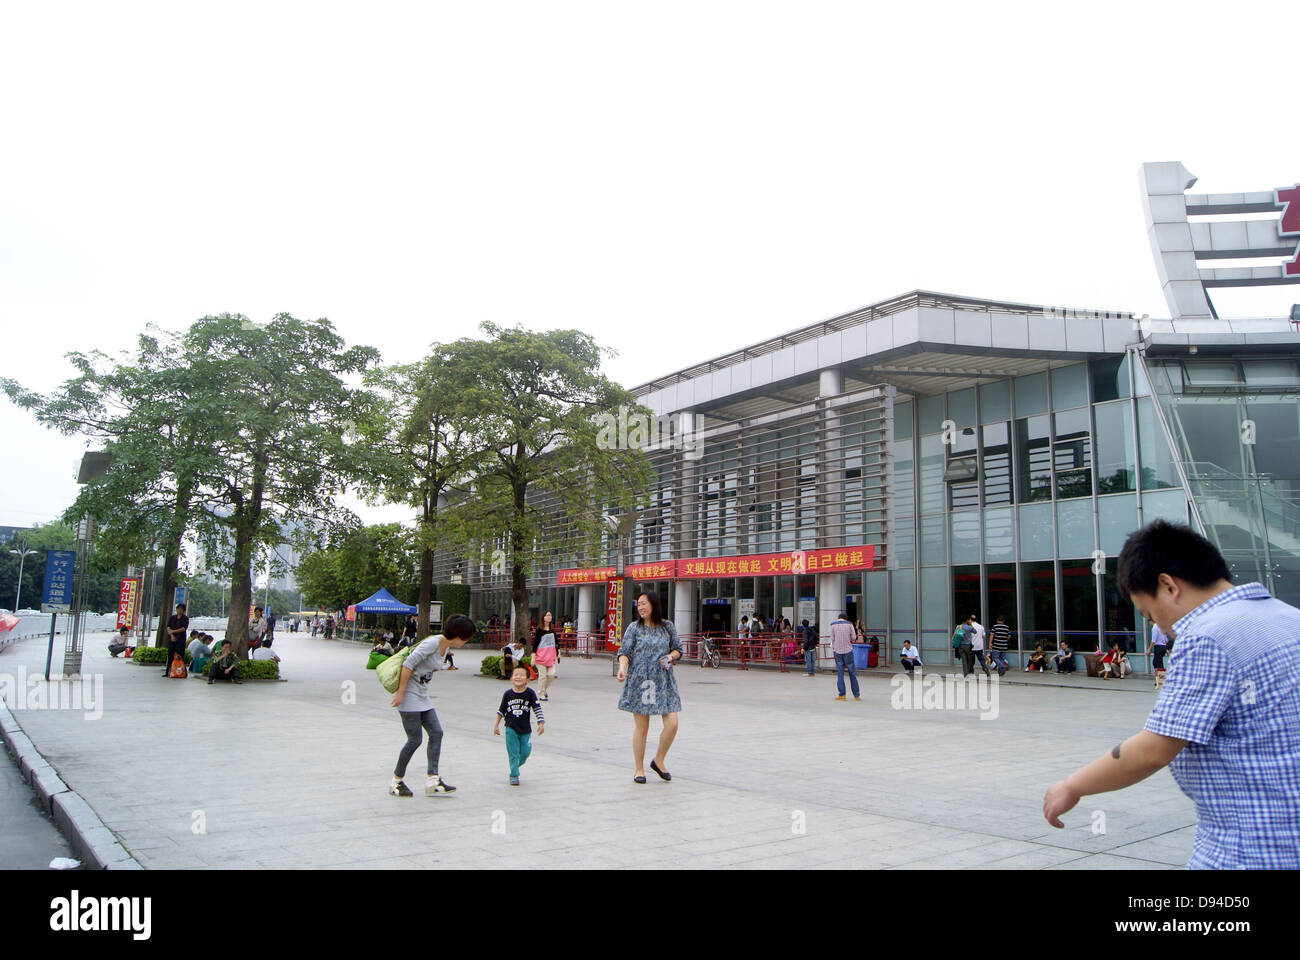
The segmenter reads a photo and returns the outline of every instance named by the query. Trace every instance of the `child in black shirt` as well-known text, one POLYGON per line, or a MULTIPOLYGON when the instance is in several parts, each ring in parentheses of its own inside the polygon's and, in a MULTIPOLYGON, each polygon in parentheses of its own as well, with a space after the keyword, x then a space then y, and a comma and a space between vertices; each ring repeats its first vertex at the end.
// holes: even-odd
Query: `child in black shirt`
POLYGON ((510 769, 510 785, 519 785, 519 769, 527 760, 531 752, 531 721, 529 709, 536 713, 538 724, 538 736, 544 734, 545 722, 539 700, 535 692, 527 686, 527 673, 524 667, 518 665, 511 673, 511 689, 504 692, 494 725, 493 735, 499 735, 502 718, 506 721, 506 740, 510 769))

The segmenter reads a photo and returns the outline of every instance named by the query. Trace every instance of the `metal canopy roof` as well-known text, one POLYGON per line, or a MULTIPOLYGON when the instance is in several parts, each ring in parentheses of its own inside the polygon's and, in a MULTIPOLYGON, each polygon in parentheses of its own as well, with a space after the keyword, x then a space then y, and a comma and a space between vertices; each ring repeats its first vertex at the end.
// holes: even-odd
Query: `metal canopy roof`
MULTIPOLYGON (((920 307, 1007 314, 1044 315, 1051 309, 1044 306, 973 298, 920 290, 917 290, 754 344, 733 352, 675 372, 632 388, 630 392, 639 397, 677 383, 693 379, 736 364, 872 320, 920 307)), ((1073 311, 1078 313, 1133 318, 1132 312, 1110 311, 1103 313, 1096 311, 1073 311)))

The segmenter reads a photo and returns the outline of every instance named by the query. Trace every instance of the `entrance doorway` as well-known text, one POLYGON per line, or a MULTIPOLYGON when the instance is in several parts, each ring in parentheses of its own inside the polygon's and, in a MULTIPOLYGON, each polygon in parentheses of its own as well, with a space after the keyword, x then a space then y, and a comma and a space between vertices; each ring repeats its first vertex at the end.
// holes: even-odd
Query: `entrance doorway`
POLYGON ((708 598, 703 601, 700 629, 702 633, 711 636, 729 636, 732 632, 732 604, 730 598, 708 598))

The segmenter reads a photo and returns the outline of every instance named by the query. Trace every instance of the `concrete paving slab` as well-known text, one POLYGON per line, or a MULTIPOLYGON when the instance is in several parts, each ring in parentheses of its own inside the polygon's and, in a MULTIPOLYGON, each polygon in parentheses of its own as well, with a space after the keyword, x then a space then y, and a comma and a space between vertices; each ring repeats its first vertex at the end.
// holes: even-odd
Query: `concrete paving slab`
MULTIPOLYGON (((397 799, 385 793, 404 734, 359 645, 290 633, 276 639, 288 682, 231 686, 163 680, 155 669, 111 659, 94 636, 86 643, 85 670, 104 679, 102 715, 66 709, 16 711, 24 732, 61 778, 145 868, 313 867, 414 868, 541 866, 825 868, 997 866, 1008 869, 1089 869, 1111 862, 1161 868, 1186 862, 1195 812, 1166 772, 1122 793, 1084 799, 1060 832, 1042 822, 1040 801, 1047 786, 1141 728, 1155 696, 1150 689, 1072 677, 1029 677, 990 686, 998 709, 899 709, 891 674, 864 674, 862 701, 834 702, 834 675, 677 668, 684 702, 680 734, 668 757, 673 783, 632 784, 631 717, 615 708, 619 690, 606 660, 564 659, 520 788, 507 785, 504 740, 490 733, 504 683, 474 675, 480 654, 466 650, 456 658, 461 670, 436 675, 430 685, 445 734, 439 770, 460 789, 450 797, 397 799), (1092 812, 1105 811, 1107 833, 1092 833, 1092 812)), ((4 660, 32 669, 43 654, 37 644, 17 643, 4 660)), ((407 769, 407 783, 419 793, 425 774, 423 747, 407 769)), ((647 759, 653 754, 661 724, 653 720, 647 759)))

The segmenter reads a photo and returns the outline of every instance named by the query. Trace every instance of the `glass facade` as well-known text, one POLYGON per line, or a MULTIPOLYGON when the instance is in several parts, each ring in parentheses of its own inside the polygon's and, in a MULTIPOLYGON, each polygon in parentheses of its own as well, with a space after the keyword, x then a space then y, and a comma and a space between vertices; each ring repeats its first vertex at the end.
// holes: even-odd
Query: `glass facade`
MULTIPOLYGON (((1286 602, 1300 606, 1300 371, 1295 360, 1270 357, 1151 357, 1132 347, 1127 352, 1059 365, 1027 376, 967 378, 958 390, 930 395, 900 396, 888 407, 889 429, 877 443, 871 412, 838 414, 830 434, 805 413, 706 447, 705 457, 683 473, 663 474, 644 514, 630 563, 713 554, 775 552, 826 546, 827 517, 835 519, 843 543, 879 543, 886 558, 880 569, 845 576, 838 599, 820 598, 821 577, 768 576, 702 580, 692 585, 699 623, 733 630, 742 606, 761 615, 803 620, 812 598, 836 607, 842 600, 886 646, 891 659, 906 638, 939 663, 950 663, 949 638, 956 621, 974 611, 987 626, 1005 616, 1022 656, 1040 644, 1051 651, 1065 638, 1080 652, 1119 642, 1131 651, 1144 649, 1144 624, 1116 587, 1116 558, 1130 532, 1159 517, 1200 526, 1221 549, 1237 582, 1258 581, 1286 602)), ((535 590, 535 602, 574 617, 574 588, 535 590)), ((670 615, 678 596, 670 581, 656 581, 670 615)))
POLYGON ((1300 605, 1300 402, 1300 370, 1295 359, 1221 356, 1145 359, 1155 401, 1139 400, 1139 431, 1143 481, 1152 473, 1152 487, 1177 485, 1179 468, 1186 477, 1200 523, 1226 559, 1235 582, 1260 582, 1275 596, 1292 605, 1300 605), (1171 451, 1157 425, 1161 418, 1174 442, 1171 451))

